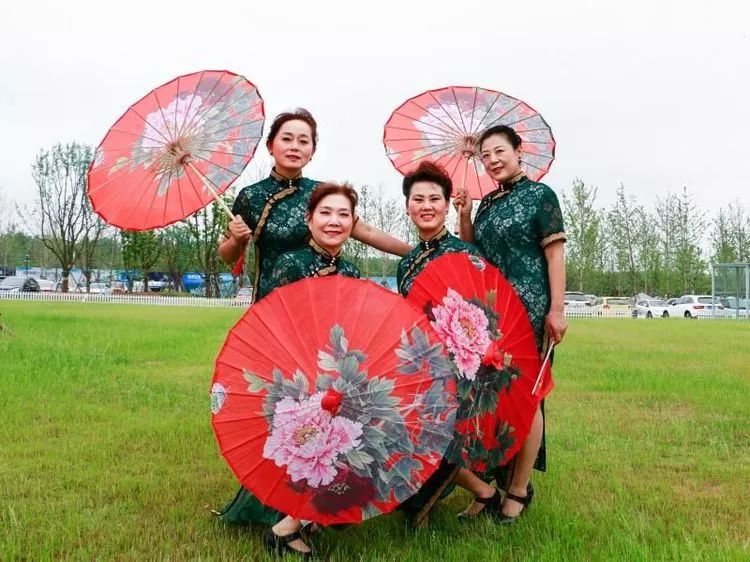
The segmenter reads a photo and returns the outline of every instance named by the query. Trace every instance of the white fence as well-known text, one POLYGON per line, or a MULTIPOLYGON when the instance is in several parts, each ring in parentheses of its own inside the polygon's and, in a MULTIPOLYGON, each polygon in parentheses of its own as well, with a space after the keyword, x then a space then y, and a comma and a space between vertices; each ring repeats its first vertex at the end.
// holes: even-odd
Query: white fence
POLYGON ((114 304, 134 304, 167 306, 212 307, 224 308, 231 307, 246 307, 250 305, 250 300, 239 300, 232 298, 220 298, 210 299, 196 296, 176 297, 172 296, 144 295, 98 294, 91 294, 74 292, 68 293, 51 292, 19 293, 0 292, 0 300, 29 301, 74 302, 80 302, 114 304))
MULTIPOLYGON (((40 292, 20 293, 0 292, 0 300, 62 302, 100 303, 111 304, 134 304, 149 305, 223 308, 247 307, 251 304, 249 300, 230 298, 207 298, 196 296, 188 296, 182 297, 151 295, 105 294, 90 294, 75 292, 66 293, 54 292, 40 292)), ((628 309, 601 309, 586 307, 565 307, 565 314, 567 318, 632 318, 632 311, 628 309)), ((724 314, 715 318, 733 319, 734 315, 724 314)), ((747 319, 747 312, 743 310, 740 314, 740 319, 747 319)))

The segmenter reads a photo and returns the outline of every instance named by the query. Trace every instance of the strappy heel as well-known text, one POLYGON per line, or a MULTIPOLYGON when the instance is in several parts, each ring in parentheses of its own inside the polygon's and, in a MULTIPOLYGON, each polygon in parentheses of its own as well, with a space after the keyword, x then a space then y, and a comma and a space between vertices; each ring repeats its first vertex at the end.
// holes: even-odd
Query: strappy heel
POLYGON ((473 501, 484 506, 480 511, 472 515, 467 513, 469 507, 463 512, 459 513, 457 517, 462 522, 468 522, 479 516, 490 516, 495 517, 499 516, 502 496, 496 488, 494 495, 488 498, 474 497, 473 501))
POLYGON ((263 539, 263 544, 268 551, 279 556, 283 556, 287 554, 294 554, 305 560, 313 560, 314 552, 303 552, 291 547, 289 543, 297 539, 304 540, 299 532, 292 533, 287 535, 280 536, 275 533, 270 528, 266 530, 263 539))
POLYGON ((514 516, 507 515, 502 513, 501 508, 498 511, 498 523, 502 525, 511 525, 516 523, 517 519, 526 512, 532 502, 534 495, 534 490, 530 483, 527 487, 527 495, 522 497, 507 491, 505 495, 505 500, 509 499, 522 505, 523 508, 518 515, 514 516))

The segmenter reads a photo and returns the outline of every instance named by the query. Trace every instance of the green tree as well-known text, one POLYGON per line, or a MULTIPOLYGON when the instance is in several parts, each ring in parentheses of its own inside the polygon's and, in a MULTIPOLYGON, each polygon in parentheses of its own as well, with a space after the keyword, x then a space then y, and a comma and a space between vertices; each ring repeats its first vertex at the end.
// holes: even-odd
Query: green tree
POLYGON ((42 150, 37 156, 32 166, 32 175, 37 187, 37 198, 34 210, 27 215, 35 220, 39 234, 46 248, 53 253, 62 271, 62 290, 67 293, 70 270, 76 261, 76 251, 85 227, 85 215, 90 212, 86 204, 86 175, 92 156, 92 147, 73 142, 64 145, 58 144, 48 150, 42 150))
POLYGON ((601 255, 605 249, 605 240, 601 228, 602 222, 601 213, 595 206, 597 194, 597 187, 587 187, 583 181, 577 178, 573 182, 570 195, 563 192, 562 197, 564 220, 567 239, 566 246, 566 268, 568 272, 567 277, 572 288, 579 291, 585 291, 586 283, 590 283, 593 275, 602 259, 601 255))
POLYGON ((620 293, 636 294, 638 287, 638 250, 639 244, 637 223, 639 218, 643 213, 643 207, 636 202, 635 196, 626 194, 624 184, 617 189, 615 203, 608 214, 608 224, 610 239, 610 244, 614 254, 614 264, 618 273, 627 275, 627 286, 618 282, 620 293))
POLYGON ((170 276, 175 290, 182 291, 182 277, 184 273, 188 271, 194 260, 195 250, 192 246, 193 242, 189 226, 184 223, 177 223, 164 229, 161 240, 163 249, 162 253, 164 265, 170 276))
POLYGON ((714 263, 733 263, 738 261, 738 257, 733 234, 727 211, 723 208, 719 208, 717 214, 712 221, 711 246, 712 253, 711 258, 714 263))
POLYGON ((121 233, 123 263, 130 276, 130 271, 137 270, 141 273, 144 286, 144 291, 148 292, 148 275, 153 269, 160 257, 162 248, 160 237, 155 231, 128 231, 122 230, 121 233))
MULTIPOLYGON (((227 267, 221 259, 218 253, 218 245, 227 229, 228 219, 226 214, 215 201, 194 214, 186 221, 192 242, 193 256, 195 261, 205 274, 205 296, 209 298, 220 296, 219 274, 223 271, 227 271, 227 267)), ((230 206, 234 198, 234 193, 227 192, 223 196, 225 202, 230 206)))

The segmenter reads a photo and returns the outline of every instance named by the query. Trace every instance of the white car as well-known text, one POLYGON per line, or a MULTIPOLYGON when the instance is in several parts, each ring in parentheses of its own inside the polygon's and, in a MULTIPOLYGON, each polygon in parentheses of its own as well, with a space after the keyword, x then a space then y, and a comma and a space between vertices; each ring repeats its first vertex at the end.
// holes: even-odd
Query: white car
POLYGON ((565 292, 564 299, 564 306, 569 307, 578 307, 591 306, 591 301, 590 296, 584 294, 580 292, 567 291, 569 292, 565 292))
POLYGON ((669 318, 669 307, 665 301, 657 299, 644 300, 646 299, 637 301, 637 302, 633 310, 633 317, 650 319, 656 317, 669 318))
POLYGON ((724 315, 724 306, 720 304, 718 297, 713 297, 710 295, 683 295, 677 302, 668 308, 670 316, 681 316, 685 318, 722 318, 724 315))

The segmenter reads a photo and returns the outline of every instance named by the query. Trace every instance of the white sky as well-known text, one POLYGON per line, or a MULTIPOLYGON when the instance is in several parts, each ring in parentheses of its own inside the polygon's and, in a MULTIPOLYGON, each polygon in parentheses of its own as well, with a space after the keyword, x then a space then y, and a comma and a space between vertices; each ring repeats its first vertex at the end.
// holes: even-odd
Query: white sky
POLYGON ((557 157, 544 181, 560 192, 577 176, 599 187, 601 204, 609 204, 620 181, 644 203, 687 186, 701 206, 723 206, 736 199, 750 206, 750 181, 745 167, 750 159, 750 6, 746 1, 649 0, 609 1, 387 0, 370 2, 282 1, 169 2, 133 0, 116 2, 61 1, 3 2, 0 12, 0 194, 25 204, 35 196, 29 168, 39 149, 73 140, 95 145, 127 107, 155 87, 179 75, 203 69, 227 69, 242 74, 259 87, 269 117, 299 105, 311 110, 319 123, 320 145, 305 174, 316 179, 348 180, 356 184, 383 185, 391 195, 399 193, 400 177, 384 154, 381 129, 393 110, 408 98, 428 89, 451 85, 470 85, 503 91, 534 106, 550 124, 557 141, 557 157))

